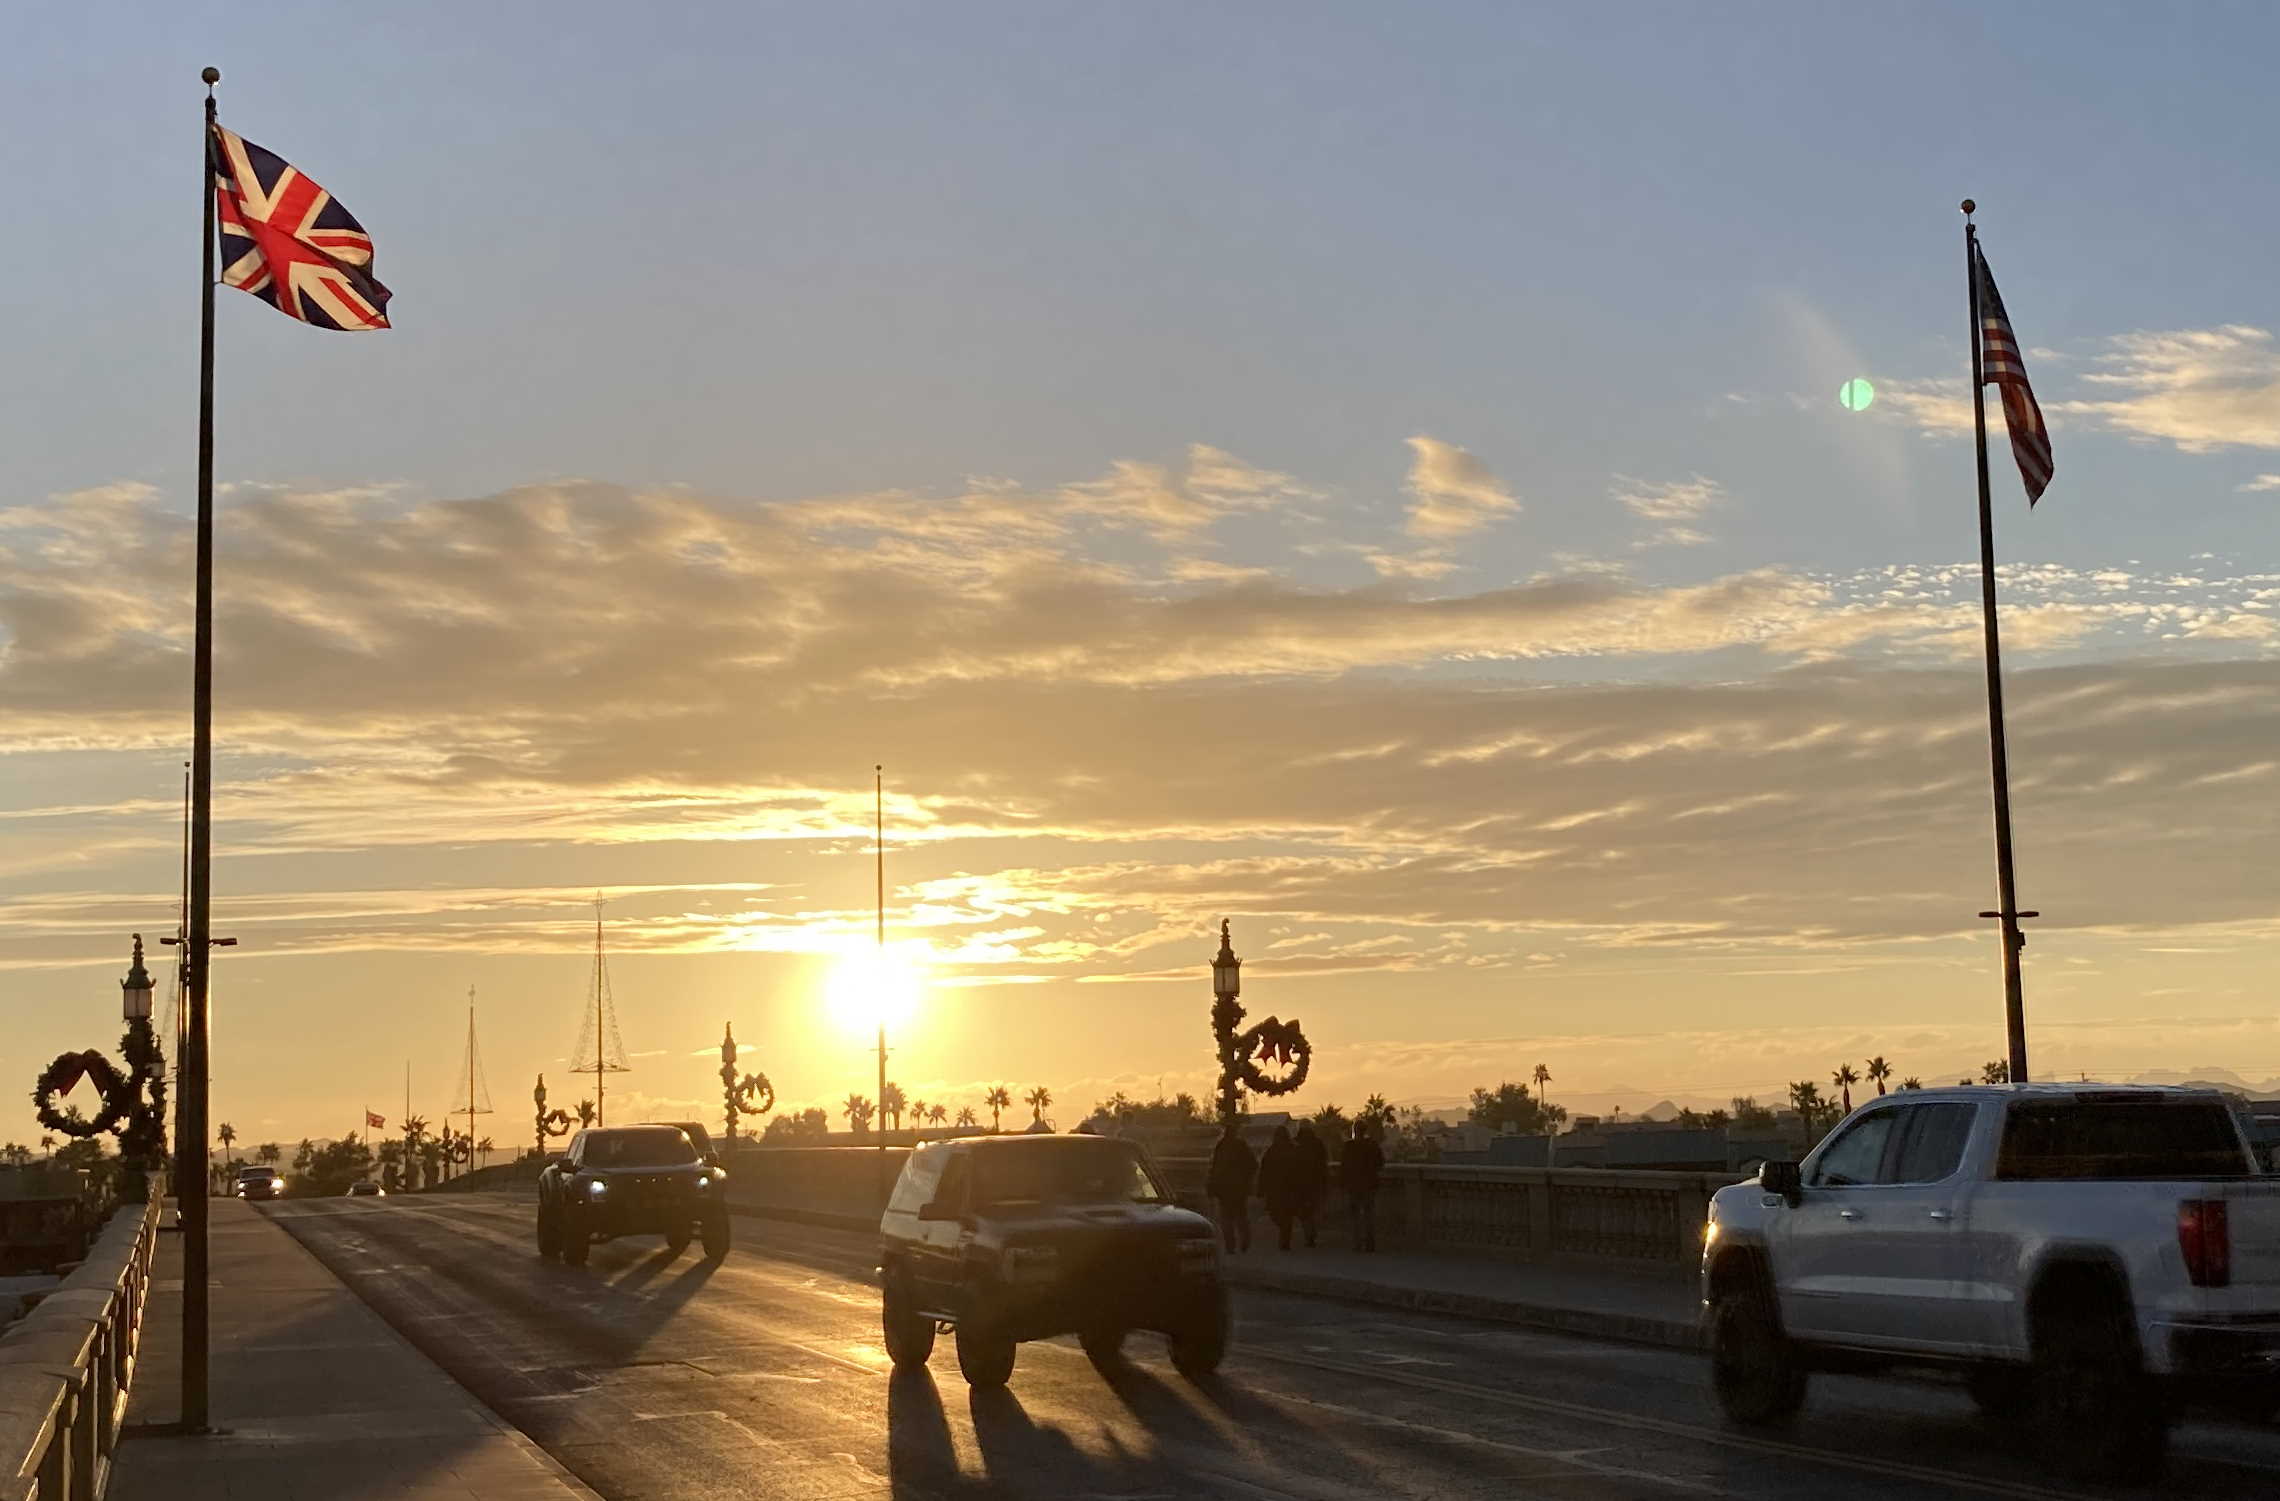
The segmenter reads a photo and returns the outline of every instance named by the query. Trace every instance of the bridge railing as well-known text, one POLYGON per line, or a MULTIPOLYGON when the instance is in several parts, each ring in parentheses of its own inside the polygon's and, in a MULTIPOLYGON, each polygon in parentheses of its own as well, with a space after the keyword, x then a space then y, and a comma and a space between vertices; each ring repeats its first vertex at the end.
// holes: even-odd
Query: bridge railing
POLYGON ((119 1441, 146 1313, 160 1204, 155 1198, 146 1204, 120 1207, 97 1238, 85 1261, 23 1318, 0 1333, 0 1501, 99 1501, 108 1483, 112 1455, 119 1441))

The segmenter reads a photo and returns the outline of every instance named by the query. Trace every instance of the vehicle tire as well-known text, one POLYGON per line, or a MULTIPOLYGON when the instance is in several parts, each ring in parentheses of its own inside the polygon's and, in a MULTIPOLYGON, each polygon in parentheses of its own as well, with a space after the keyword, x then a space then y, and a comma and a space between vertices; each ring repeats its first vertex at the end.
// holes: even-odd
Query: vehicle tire
POLYGON ((723 1260, 730 1250, 732 1237, 729 1216, 725 1213, 714 1213, 702 1223, 702 1245, 706 1259, 717 1262, 723 1260))
POLYGON ((561 1256, 562 1240, 556 1214, 543 1204, 537 1213, 536 1240, 538 1253, 542 1259, 551 1261, 561 1256))
POLYGON ((587 1264, 591 1245, 591 1238, 580 1215, 566 1208, 559 1213, 560 1257, 565 1265, 576 1267, 587 1264))
POLYGON ((1966 1378, 1967 1390, 1981 1414, 1991 1419, 2009 1421, 2026 1416, 2032 1408, 2033 1389, 2029 1370, 2012 1365, 1986 1364, 1973 1367, 1966 1378))
POLYGON ((2165 1396, 2143 1370, 2134 1335, 2121 1308, 2102 1300, 2082 1300, 2036 1318, 2030 1379, 2032 1420, 2047 1463, 2080 1481, 2145 1481, 2157 1476, 2165 1459, 2170 1421, 2165 1396))
POLYGON ((961 1374, 971 1387, 982 1389, 1001 1388, 1007 1383, 1015 1364, 1017 1345, 1012 1338, 996 1333, 988 1323, 962 1318, 953 1329, 956 1354, 961 1374))
POLYGON ((677 1257, 687 1250, 693 1238, 691 1231, 686 1227, 667 1233, 665 1240, 666 1249, 669 1255, 677 1257))
POLYGON ((1181 1375, 1191 1380, 1200 1380, 1213 1374, 1224 1360, 1231 1334, 1231 1308, 1223 1291, 1208 1304, 1192 1313, 1187 1321, 1168 1336, 1170 1359, 1181 1375))
POLYGON ((1758 1290, 1746 1290, 1722 1295, 1712 1306, 1710 1335, 1713 1387, 1722 1412, 1730 1422, 1743 1426, 1768 1426, 1791 1419, 1804 1404, 1808 1383, 1807 1367, 1780 1328, 1768 1299, 1758 1290))
POLYGON ((1084 1331, 1080 1333, 1080 1344, 1093 1366, 1104 1371, 1121 1366, 1127 1331, 1119 1326, 1084 1331))
POLYGON ((897 1368, 923 1367, 930 1357, 936 1340, 935 1320, 918 1314, 911 1306, 911 1299, 898 1280, 887 1282, 882 1291, 882 1328, 884 1344, 892 1362, 897 1368))

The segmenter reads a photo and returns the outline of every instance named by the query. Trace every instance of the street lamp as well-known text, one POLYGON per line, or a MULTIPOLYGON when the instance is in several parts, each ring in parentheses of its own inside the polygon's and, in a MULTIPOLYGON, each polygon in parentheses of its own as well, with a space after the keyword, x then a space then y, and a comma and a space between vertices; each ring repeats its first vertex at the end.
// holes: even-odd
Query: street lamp
POLYGON ((133 934, 133 949, 130 971, 121 981, 123 1000, 123 1019, 130 1024, 140 1022, 147 1025, 150 1021, 155 983, 145 967, 142 935, 133 934))
POLYGON ((1240 961, 1232 949, 1230 922, 1222 919, 1220 949, 1211 964, 1215 999, 1211 1018, 1219 1068, 1218 1112, 1223 1123, 1239 1119, 1243 1090, 1268 1096, 1292 1093, 1304 1084, 1310 1067, 1311 1049, 1296 1018, 1286 1023, 1274 1017, 1239 1032, 1246 1013, 1240 1002, 1240 961), (1259 1065, 1274 1062, 1282 1072, 1279 1077, 1267 1073, 1259 1065))
POLYGON ((1212 964, 1214 992, 1218 999, 1231 1002, 1237 998, 1240 992, 1239 974, 1241 962, 1232 950, 1229 923, 1223 919, 1220 949, 1212 964))

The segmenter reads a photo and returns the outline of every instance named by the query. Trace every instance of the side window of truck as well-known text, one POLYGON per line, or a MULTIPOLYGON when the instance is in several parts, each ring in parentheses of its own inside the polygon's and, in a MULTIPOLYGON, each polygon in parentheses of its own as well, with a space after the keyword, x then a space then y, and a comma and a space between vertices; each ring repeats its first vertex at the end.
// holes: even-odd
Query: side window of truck
POLYGON ((1810 1186, 1830 1188, 1871 1185, 1883 1182, 1882 1168, 1897 1112, 1889 1108, 1856 1117, 1822 1152, 1813 1169, 1810 1186))
POLYGON ((942 1171, 945 1152, 922 1150, 914 1151, 907 1161, 890 1197, 889 1212, 915 1215, 933 1196, 935 1184, 942 1171))
POLYGON ((1941 1182, 1958 1171, 1976 1116, 1977 1106, 1961 1102, 1936 1102, 1901 1107, 1895 1166, 1889 1181, 1898 1184, 1927 1184, 1941 1182))
POLYGON ((967 1187, 970 1173, 968 1156, 963 1152, 953 1157, 944 1172, 935 1198, 946 1207, 962 1213, 966 1207, 967 1187))

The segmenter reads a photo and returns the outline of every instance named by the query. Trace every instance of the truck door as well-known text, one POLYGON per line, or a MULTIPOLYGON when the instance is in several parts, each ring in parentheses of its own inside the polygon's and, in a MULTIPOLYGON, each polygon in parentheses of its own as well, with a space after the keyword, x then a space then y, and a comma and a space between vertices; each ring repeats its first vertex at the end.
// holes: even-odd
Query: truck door
POLYGON ((1858 1324, 1861 1334, 1918 1348, 1931 1346, 1960 1351, 1976 1343, 1977 1330, 1962 1296, 1968 1249, 1966 1218, 1970 1194, 1961 1166, 1979 1106, 1966 1101, 1934 1100, 1900 1104, 1886 1161, 1885 1181, 1863 1207, 1863 1217, 1854 1223, 1869 1292, 1858 1324))
POLYGON ((1863 1231, 1875 1222, 1873 1204, 1898 1115, 1895 1106, 1864 1108, 1838 1128, 1808 1163, 1798 1201, 1775 1214, 1768 1226, 1768 1242, 1783 1322, 1791 1332, 1809 1338, 1852 1340, 1868 1332, 1866 1303, 1873 1296, 1863 1231))

